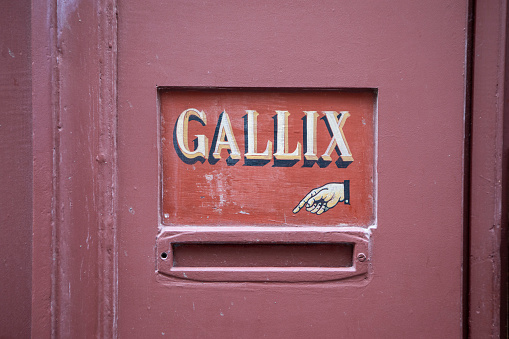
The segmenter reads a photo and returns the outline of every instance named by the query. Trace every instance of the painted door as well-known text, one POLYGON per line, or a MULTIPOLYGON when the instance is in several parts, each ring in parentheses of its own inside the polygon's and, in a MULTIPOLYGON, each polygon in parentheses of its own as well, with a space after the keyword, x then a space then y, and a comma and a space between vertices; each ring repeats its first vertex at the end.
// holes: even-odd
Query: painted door
POLYGON ((465 62, 467 1, 365 1, 359 2, 333 1, 176 1, 172 2, 124 0, 118 2, 118 176, 119 180, 118 273, 118 335, 122 338, 160 337, 183 338, 338 338, 457 338, 462 336, 463 312, 463 278, 462 273, 465 62))

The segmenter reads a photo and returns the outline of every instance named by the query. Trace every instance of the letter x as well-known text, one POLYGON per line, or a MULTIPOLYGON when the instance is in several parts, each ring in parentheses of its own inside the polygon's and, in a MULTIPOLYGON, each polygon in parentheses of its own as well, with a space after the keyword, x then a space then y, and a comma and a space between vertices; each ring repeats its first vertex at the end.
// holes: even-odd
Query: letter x
POLYGON ((350 115, 348 111, 340 111, 339 118, 337 117, 338 113, 334 111, 323 111, 322 113, 326 116, 329 127, 332 134, 332 138, 330 143, 325 152, 321 157, 324 161, 332 161, 331 155, 336 145, 338 146, 341 160, 345 162, 352 162, 353 158, 349 148, 342 129, 347 119, 350 115))

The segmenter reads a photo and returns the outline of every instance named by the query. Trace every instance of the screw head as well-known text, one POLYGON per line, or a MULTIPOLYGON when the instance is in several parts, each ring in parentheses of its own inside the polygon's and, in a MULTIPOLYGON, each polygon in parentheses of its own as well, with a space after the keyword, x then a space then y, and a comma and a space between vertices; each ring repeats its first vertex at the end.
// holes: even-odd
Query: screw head
POLYGON ((365 254, 363 253, 359 253, 357 257, 358 261, 360 262, 364 262, 367 258, 365 254))

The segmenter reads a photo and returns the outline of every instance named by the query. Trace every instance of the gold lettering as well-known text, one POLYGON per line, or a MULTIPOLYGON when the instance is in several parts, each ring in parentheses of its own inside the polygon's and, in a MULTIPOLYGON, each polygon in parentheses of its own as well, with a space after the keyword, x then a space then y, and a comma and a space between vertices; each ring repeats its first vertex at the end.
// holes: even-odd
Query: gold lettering
POLYGON ((233 159, 240 159, 241 155, 236 141, 232 131, 231 123, 228 115, 224 110, 220 116, 220 123, 218 132, 216 137, 217 139, 214 151, 212 155, 215 159, 221 159, 221 150, 226 149, 230 149, 230 157, 233 159))
POLYGON ((306 152, 304 156, 306 160, 318 160, 317 154, 317 121, 319 114, 315 111, 303 111, 306 115, 306 152))
POLYGON ((272 144, 271 140, 267 141, 267 147, 263 153, 257 153, 257 116, 260 114, 253 110, 246 110, 247 114, 247 127, 248 131, 247 136, 247 153, 245 153, 245 159, 253 159, 270 160, 272 157, 272 144))
POLYGON ((295 151, 291 153, 288 153, 288 116, 291 114, 287 111, 276 111, 277 115, 277 151, 274 155, 275 159, 280 160, 301 160, 301 146, 300 142, 297 142, 297 146, 295 151))
POLYGON ((328 161, 332 161, 331 154, 336 146, 337 145, 341 154, 340 153, 340 157, 343 161, 348 162, 352 162, 353 158, 343 132, 343 127, 347 119, 350 115, 348 111, 340 111, 339 120, 337 119, 338 113, 334 111, 323 111, 326 117, 331 131, 333 135, 331 141, 324 154, 321 156, 323 160, 328 161))
POLYGON ((197 138, 197 146, 195 150, 191 151, 188 144, 188 125, 190 117, 193 116, 197 117, 205 126, 207 122, 205 113, 202 110, 201 112, 196 109, 191 108, 182 112, 178 119, 177 124, 177 128, 176 132, 177 142, 181 152, 186 158, 191 159, 199 157, 205 157, 206 151, 208 147, 208 138, 204 135, 195 135, 197 138))

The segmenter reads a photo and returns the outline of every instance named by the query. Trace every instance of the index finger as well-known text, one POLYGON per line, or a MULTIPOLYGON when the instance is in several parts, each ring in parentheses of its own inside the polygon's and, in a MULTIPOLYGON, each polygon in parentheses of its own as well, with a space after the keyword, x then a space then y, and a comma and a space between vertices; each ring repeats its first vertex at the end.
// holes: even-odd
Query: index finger
POLYGON ((294 209, 293 212, 295 214, 299 212, 301 208, 305 205, 310 198, 316 194, 316 192, 315 190, 311 190, 299 203, 294 209))

